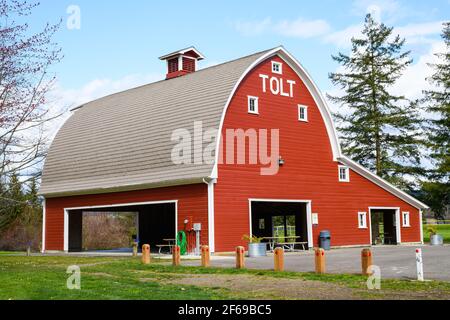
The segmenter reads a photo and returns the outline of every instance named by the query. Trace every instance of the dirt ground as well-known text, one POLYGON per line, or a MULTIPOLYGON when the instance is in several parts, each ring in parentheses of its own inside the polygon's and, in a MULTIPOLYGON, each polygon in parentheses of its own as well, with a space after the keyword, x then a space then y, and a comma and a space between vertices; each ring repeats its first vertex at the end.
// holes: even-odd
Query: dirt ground
MULTIPOLYGON (((370 299, 388 299, 392 300, 419 299, 442 299, 446 300, 450 299, 450 295, 439 292, 421 292, 399 291, 393 292, 385 290, 366 290, 362 289, 345 287, 344 285, 324 282, 299 279, 274 278, 241 274, 243 275, 193 274, 176 274, 176 276, 159 280, 165 283, 180 285, 191 285, 203 287, 218 288, 229 290, 235 293, 245 293, 246 298, 257 299, 288 299, 311 300, 347 300, 370 299)), ((156 279, 155 278, 140 278, 143 282, 156 279)))

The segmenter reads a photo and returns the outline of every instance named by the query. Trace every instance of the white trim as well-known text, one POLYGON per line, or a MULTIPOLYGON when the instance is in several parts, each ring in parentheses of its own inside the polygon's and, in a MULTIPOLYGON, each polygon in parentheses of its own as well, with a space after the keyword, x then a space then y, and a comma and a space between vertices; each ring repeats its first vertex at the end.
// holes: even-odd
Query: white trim
POLYGON ((406 227, 407 228, 411 227, 410 220, 410 212, 406 211, 402 211, 401 215, 402 223, 402 227, 406 227), (405 220, 405 214, 407 217, 406 222, 405 220))
POLYGON ((45 197, 42 204, 43 206, 43 211, 42 228, 42 243, 41 252, 44 253, 45 251, 46 245, 45 240, 46 242, 46 200, 45 197))
POLYGON ((69 209, 64 209, 64 237, 63 250, 66 252, 70 251, 69 250, 69 209))
POLYGON ((182 71, 183 69, 183 57, 181 54, 178 58, 178 70, 176 71, 182 71))
POLYGON ((310 199, 307 203, 306 208, 307 227, 308 233, 308 246, 309 248, 313 248, 313 236, 312 217, 312 202, 310 199))
POLYGON ((275 61, 271 61, 271 72, 277 74, 282 75, 283 73, 283 64, 280 62, 275 61), (274 69, 274 65, 278 65, 279 67, 279 71, 275 71, 274 69))
POLYGON ((208 195, 208 232, 209 246, 210 252, 215 252, 215 222, 214 217, 215 219, 214 204, 214 185, 217 181, 214 179, 208 182, 207 181, 208 195))
POLYGON ((311 248, 313 247, 313 242, 312 211, 312 200, 285 199, 276 199, 256 198, 249 198, 249 227, 250 235, 253 235, 252 228, 252 205, 251 207, 252 202, 271 202, 294 203, 305 203, 306 205, 307 230, 308 236, 308 247, 311 248))
POLYGON ((88 206, 76 207, 64 208, 64 239, 63 250, 68 253, 69 247, 69 233, 68 235, 69 227, 69 216, 68 218, 69 211, 76 210, 83 210, 105 208, 119 207, 132 206, 136 206, 158 204, 171 203, 175 203, 175 238, 178 231, 178 200, 165 200, 161 201, 156 201, 124 203, 103 205, 88 206))
MULTIPOLYGON (((223 109, 218 131, 218 137, 220 137, 224 124, 226 113, 230 105, 231 101, 240 85, 246 76, 258 65, 267 59, 276 55, 284 60, 297 74, 303 81, 308 90, 311 94, 315 102, 318 107, 324 121, 330 141, 334 161, 337 161, 341 154, 340 144, 339 144, 336 131, 330 110, 327 105, 326 101, 317 86, 302 65, 289 53, 281 46, 269 51, 254 61, 243 73, 234 86, 223 109)), ((217 138, 216 145, 215 162, 210 177, 213 178, 217 178, 218 176, 219 151, 221 141, 217 138)))
POLYGON ((350 171, 348 166, 343 165, 339 165, 338 168, 338 181, 341 182, 350 182, 350 171), (344 169, 345 171, 345 177, 343 180, 341 177, 341 170, 344 169))
POLYGON ((308 106, 304 105, 298 104, 298 120, 302 122, 308 122, 308 106), (301 113, 300 110, 303 109, 304 118, 302 118, 300 117, 301 113))
POLYGON ((358 228, 361 229, 367 229, 367 212, 358 212, 358 228), (363 220, 360 220, 361 215, 363 215, 363 220), (361 222, 363 222, 363 225, 361 225, 361 222))
MULTIPOLYGON (((182 59, 185 58, 189 59, 194 60, 194 72, 197 71, 197 60, 196 58, 184 55, 182 55, 182 59)), ((181 71, 186 71, 188 70, 184 70, 183 65, 183 60, 182 62, 182 67, 181 71)))
POLYGON ((345 156, 341 156, 338 160, 351 168, 352 170, 366 178, 382 188, 393 194, 399 198, 410 204, 416 208, 421 209, 427 209, 428 206, 394 186, 388 182, 367 169, 345 156))
POLYGON ((369 207, 369 222, 370 242, 371 246, 372 244, 372 227, 371 218, 372 210, 395 210, 396 228, 396 232, 397 244, 401 244, 401 232, 400 211, 400 207, 369 207))
POLYGON ((259 114, 259 98, 255 96, 247 96, 247 105, 248 113, 251 114, 259 114), (250 110, 250 102, 253 101, 254 101, 254 106, 255 110, 250 110))
POLYGON ((163 200, 159 201, 155 201, 139 202, 123 203, 115 204, 101 205, 89 206, 75 207, 63 208, 66 210, 82 210, 93 209, 104 208, 117 207, 136 206, 152 204, 153 204, 175 203, 179 201, 177 200, 163 200))
POLYGON ((161 60, 165 60, 172 57, 173 56, 175 56, 179 54, 183 55, 187 52, 192 51, 194 51, 199 57, 196 59, 201 60, 205 58, 194 46, 193 46, 167 54, 160 57, 158 58, 161 60))
POLYGON ((178 227, 178 200, 175 200, 172 202, 169 203, 174 203, 175 205, 175 228, 174 228, 175 230, 174 239, 177 239, 178 227))

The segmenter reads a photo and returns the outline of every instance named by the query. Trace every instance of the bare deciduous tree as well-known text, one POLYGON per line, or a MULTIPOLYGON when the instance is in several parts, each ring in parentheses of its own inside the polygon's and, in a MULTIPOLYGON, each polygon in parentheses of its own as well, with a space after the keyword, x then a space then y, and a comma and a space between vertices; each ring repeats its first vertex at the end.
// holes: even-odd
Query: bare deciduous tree
MULTIPOLYGON (((24 175, 33 178, 39 175, 48 144, 45 127, 47 123, 59 115, 48 107, 47 96, 55 81, 55 77, 50 75, 50 67, 62 59, 61 50, 52 40, 55 33, 61 25, 61 21, 55 24, 48 23, 38 32, 33 32, 30 28, 28 21, 30 16, 39 3, 29 2, 25 0, 0 0, 0 222, 12 222, 15 218, 10 209, 19 203, 21 199, 14 199, 8 187, 13 177, 24 175)), ((23 183, 28 179, 22 179, 19 183, 23 183)))
POLYGON ((61 22, 54 24, 47 23, 42 31, 30 35, 28 22, 19 22, 27 18, 38 4, 17 0, 0 0, 0 156, 0 176, 6 177, 11 173, 33 168, 37 168, 39 163, 43 161, 47 143, 43 125, 53 118, 46 103, 46 97, 55 80, 54 76, 49 76, 49 66, 61 60, 61 50, 51 39, 60 26, 61 22))

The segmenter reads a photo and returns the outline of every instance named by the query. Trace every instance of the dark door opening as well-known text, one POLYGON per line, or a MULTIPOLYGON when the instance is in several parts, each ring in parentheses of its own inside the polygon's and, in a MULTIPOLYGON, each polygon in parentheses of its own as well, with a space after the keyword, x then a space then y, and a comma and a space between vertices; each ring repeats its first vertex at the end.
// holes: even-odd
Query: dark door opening
MULTIPOLYGON (((252 232, 254 236, 262 238, 275 238, 275 242, 282 243, 303 242, 306 243, 297 247, 308 248, 308 237, 307 214, 306 203, 290 202, 268 202, 252 201, 251 204, 252 232)), ((268 240, 266 239, 262 241, 268 242, 268 240)))
POLYGON ((80 252, 84 250, 95 251, 103 250, 114 251, 131 251, 133 241, 137 238, 139 250, 144 244, 150 244, 152 251, 158 252, 156 245, 165 245, 170 243, 166 240, 171 240, 175 239, 176 233, 176 208, 174 202, 143 205, 137 205, 102 208, 73 210, 68 212, 68 248, 69 252, 80 252), (96 242, 101 244, 96 247, 86 247, 86 233, 89 232, 94 237, 102 237, 104 240, 96 242), (86 220, 97 215, 107 216, 112 219, 102 220, 105 224, 90 225, 86 225, 86 220), (125 227, 119 228, 110 227, 111 220, 128 218, 135 222, 125 222, 125 227), (129 243, 123 240, 124 236, 129 238, 129 243), (123 248, 123 244, 128 245, 123 248), (107 239, 105 243, 105 235, 107 239), (122 237, 122 241, 118 240, 122 237))
POLYGON ((398 241, 397 237, 396 214, 396 209, 372 209, 370 213, 372 234, 372 245, 378 245, 382 244, 389 245, 395 245, 398 241))

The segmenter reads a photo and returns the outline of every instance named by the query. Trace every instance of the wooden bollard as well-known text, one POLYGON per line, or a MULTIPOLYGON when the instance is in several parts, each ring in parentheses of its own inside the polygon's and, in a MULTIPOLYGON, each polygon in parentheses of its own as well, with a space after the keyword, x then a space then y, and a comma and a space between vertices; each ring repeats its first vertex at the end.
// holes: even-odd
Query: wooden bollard
POLYGON ((145 264, 149 264, 151 260, 150 255, 150 245, 146 244, 145 243, 142 247, 142 263, 145 264))
POLYGON ((133 243, 133 247, 132 256, 135 257, 136 257, 138 253, 138 243, 136 242, 133 243))
POLYGON ((315 249, 315 272, 321 274, 325 273, 326 268, 325 267, 325 253, 324 249, 320 248, 316 248, 318 249, 315 249))
POLYGON ((372 272, 368 272, 368 268, 373 264, 372 261, 372 254, 370 249, 363 249, 361 253, 361 261, 362 271, 362 275, 366 276, 370 276, 372 272))
POLYGON ((209 267, 210 265, 210 253, 209 248, 207 245, 203 245, 201 248, 201 263, 202 267, 209 267))
POLYGON ((236 267, 237 269, 241 269, 245 267, 244 256, 245 252, 245 248, 241 246, 237 246, 239 247, 236 247, 236 267))
POLYGON ((180 247, 177 245, 176 244, 173 248, 173 253, 172 251, 173 257, 172 262, 173 266, 179 266, 180 264, 180 247))
POLYGON ((284 252, 283 248, 275 248, 274 253, 274 271, 284 271, 284 252))

